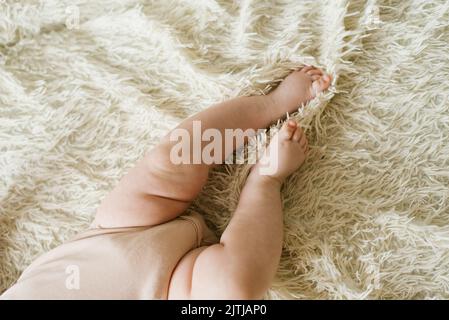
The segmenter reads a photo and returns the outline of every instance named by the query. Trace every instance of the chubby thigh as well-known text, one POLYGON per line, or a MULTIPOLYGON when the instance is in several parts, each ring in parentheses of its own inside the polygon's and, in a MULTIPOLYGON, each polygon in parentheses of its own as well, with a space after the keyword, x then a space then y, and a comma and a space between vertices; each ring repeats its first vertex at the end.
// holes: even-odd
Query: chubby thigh
POLYGON ((168 299, 190 299, 191 297, 192 280, 195 263, 198 257, 208 246, 203 246, 192 250, 185 255, 179 262, 173 272, 171 278, 169 285, 168 294, 168 299))

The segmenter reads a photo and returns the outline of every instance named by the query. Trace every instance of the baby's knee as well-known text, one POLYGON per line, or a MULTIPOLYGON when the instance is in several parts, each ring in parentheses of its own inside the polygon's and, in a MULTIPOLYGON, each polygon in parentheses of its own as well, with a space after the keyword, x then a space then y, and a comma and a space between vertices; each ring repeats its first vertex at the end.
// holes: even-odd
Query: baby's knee
POLYGON ((170 157, 170 149, 171 147, 169 143, 162 143, 155 148, 148 152, 146 154, 143 160, 147 169, 151 176, 155 177, 159 180, 164 181, 165 184, 169 184, 171 191, 178 195, 180 200, 190 201, 194 199, 202 189, 208 178, 209 168, 203 165, 183 164, 175 164, 170 157))

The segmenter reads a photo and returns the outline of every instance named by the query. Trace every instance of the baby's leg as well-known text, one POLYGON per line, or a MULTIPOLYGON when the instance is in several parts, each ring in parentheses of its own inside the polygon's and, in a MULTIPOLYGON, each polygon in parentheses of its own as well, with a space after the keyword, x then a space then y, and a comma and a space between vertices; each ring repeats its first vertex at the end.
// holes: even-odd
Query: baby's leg
POLYGON ((308 147, 306 137, 294 121, 289 121, 278 134, 279 141, 274 140, 270 145, 270 159, 278 160, 278 166, 277 171, 269 175, 262 175, 258 164, 253 169, 242 192, 237 209, 221 238, 220 243, 192 253, 184 258, 179 264, 178 269, 186 275, 187 265, 191 265, 191 284, 190 291, 179 292, 179 288, 186 280, 175 271, 170 288, 170 298, 215 299, 260 299, 269 288, 277 269, 282 249, 283 227, 283 218, 280 194, 281 185, 284 178, 301 165, 305 158, 308 147))
MULTIPOLYGON (((175 218, 184 212, 191 202, 201 190, 207 179, 209 170, 211 166, 203 163, 199 164, 174 164, 170 158, 171 149, 179 142, 169 140, 167 135, 158 146, 148 152, 127 175, 123 177, 117 186, 100 205, 94 224, 106 227, 146 226, 159 224, 175 218)), ((267 127, 275 118, 270 99, 264 95, 256 97, 243 97, 228 101, 212 107, 188 119, 180 124, 176 129, 185 129, 193 140, 193 121, 201 121, 202 132, 209 128, 214 128, 219 130, 223 138, 225 135, 224 130, 228 128, 255 129, 267 127)), ((189 152, 194 153, 192 140, 189 152)))
MULTIPOLYGON (((146 154, 142 160, 124 176, 117 186, 104 200, 100 206, 93 224, 106 227, 148 226, 162 223, 175 218, 184 212, 191 202, 199 193, 206 182, 211 165, 205 164, 187 164, 175 165, 170 158, 170 152, 177 142, 171 141, 167 135, 159 145, 146 154)), ((330 77, 323 74, 320 70, 310 67, 306 67, 289 75, 279 87, 269 96, 243 97, 224 102, 210 108, 182 122, 177 128, 186 130, 191 138, 194 136, 193 121, 201 121, 202 131, 211 128, 219 130, 221 137, 225 137, 225 129, 258 129, 265 128, 272 122, 283 116, 287 112, 295 111, 300 104, 308 101, 318 92, 326 89, 330 83, 330 77)), ((229 155, 224 152, 222 156, 224 160, 229 155)), ((195 151, 192 146, 190 153, 195 151)), ((238 145, 234 145, 233 151, 238 145)), ((203 146, 208 143, 203 142, 203 146)))

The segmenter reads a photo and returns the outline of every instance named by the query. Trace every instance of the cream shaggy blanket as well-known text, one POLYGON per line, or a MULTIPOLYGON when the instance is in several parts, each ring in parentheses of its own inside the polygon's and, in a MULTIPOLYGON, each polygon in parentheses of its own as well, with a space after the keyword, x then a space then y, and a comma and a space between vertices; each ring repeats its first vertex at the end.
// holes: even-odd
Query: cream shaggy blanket
MULTIPOLYGON (((295 66, 312 63, 331 72, 335 78, 330 92, 316 99, 295 115, 307 129, 313 152, 305 165, 289 179, 283 189, 285 212, 285 241, 281 265, 267 298, 334 299, 449 298, 449 2, 445 0, 342 0, 304 1, 144 0, 0 0, 0 292, 12 284, 31 261, 88 226, 100 201, 141 155, 180 121, 212 104, 235 96, 266 93, 295 66)), ((194 208, 204 214, 219 235, 224 230, 236 206, 248 166, 229 166, 215 170, 194 208)))

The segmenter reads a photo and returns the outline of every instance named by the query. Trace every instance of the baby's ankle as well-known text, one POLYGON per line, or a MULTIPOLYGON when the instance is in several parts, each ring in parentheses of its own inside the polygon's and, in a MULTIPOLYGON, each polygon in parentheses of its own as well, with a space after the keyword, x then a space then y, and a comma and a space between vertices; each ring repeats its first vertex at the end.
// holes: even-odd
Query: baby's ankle
POLYGON ((285 115, 285 113, 283 113, 282 109, 279 104, 277 98, 275 97, 273 92, 269 93, 270 94, 260 96, 262 106, 265 114, 271 123, 272 123, 285 115))
POLYGON ((248 178, 249 181, 253 181, 255 183, 269 187, 280 188, 283 184, 285 179, 280 177, 262 174, 260 172, 257 167, 253 167, 250 174, 248 178))

